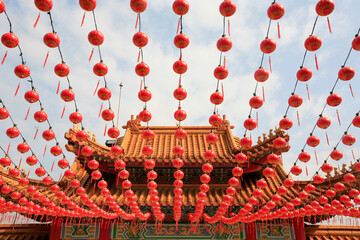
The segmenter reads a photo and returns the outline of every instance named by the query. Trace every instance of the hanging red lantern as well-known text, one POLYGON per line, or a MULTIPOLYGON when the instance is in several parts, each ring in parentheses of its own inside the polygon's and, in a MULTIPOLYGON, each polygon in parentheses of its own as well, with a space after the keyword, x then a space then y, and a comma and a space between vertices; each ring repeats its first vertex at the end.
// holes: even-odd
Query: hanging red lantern
POLYGON ((279 125, 281 129, 288 130, 293 126, 293 123, 291 119, 287 118, 282 118, 284 119, 280 120, 279 125))
POLYGON ((140 13, 146 10, 147 6, 147 1, 145 0, 131 0, 130 2, 130 6, 133 11, 137 13, 140 13))
POLYGON ((100 171, 97 170, 92 172, 91 177, 93 180, 97 180, 101 179, 102 175, 100 171))
POLYGON ((10 32, 11 33, 6 33, 2 35, 1 40, 4 46, 10 48, 14 48, 18 46, 19 42, 19 41, 18 37, 14 34, 10 32))
POLYGON ((155 134, 154 131, 153 131, 149 129, 145 130, 143 130, 142 137, 144 139, 147 141, 151 141, 155 138, 155 134))
POLYGON ((285 9, 283 5, 279 3, 275 3, 275 2, 268 8, 267 13, 268 17, 272 20, 277 20, 284 16, 285 10, 285 9))
POLYGON ((104 101, 108 100, 110 99, 112 94, 111 95, 111 90, 106 87, 101 88, 99 89, 97 94, 100 99, 104 101))
POLYGON ((312 35, 313 36, 311 36, 306 39, 304 44, 306 49, 309 51, 314 51, 318 50, 321 46, 322 42, 320 38, 320 37, 312 35))
POLYGON ((267 182, 263 179, 261 179, 257 181, 256 186, 256 187, 260 189, 264 189, 268 186, 267 182))
POLYGON ((28 91, 27 91, 24 96, 25 100, 30 103, 34 103, 38 101, 39 99, 39 95, 36 91, 32 90, 28 91))
POLYGON ((206 161, 208 161, 212 162, 216 157, 216 156, 215 152, 211 150, 207 150, 204 154, 204 157, 206 161))
POLYGON ((334 186, 334 188, 337 192, 341 192, 344 191, 346 187, 345 186, 343 183, 338 182, 338 184, 337 182, 334 186))
POLYGON ((249 118, 244 121, 244 126, 246 129, 251 131, 252 130, 256 128, 257 126, 257 121, 251 118, 249 118))
POLYGON ((263 196, 263 192, 259 189, 255 189, 252 193, 252 195, 256 198, 261 198, 263 196))
POLYGON ((94 154, 94 149, 92 147, 88 146, 84 146, 81 150, 81 155, 86 156, 84 157, 88 157, 92 156, 93 152, 94 154))
POLYGON ((230 50, 232 47, 232 40, 229 38, 225 36, 224 36, 217 41, 217 46, 218 50, 222 52, 226 52, 230 50))
POLYGON ((35 4, 37 8, 41 11, 45 12, 49 12, 52 8, 53 7, 53 3, 52 0, 35 0, 35 4))
POLYGON ((56 33, 47 33, 43 38, 43 43, 44 41, 45 45, 51 48, 54 48, 59 46, 60 44, 60 39, 56 33))
POLYGON ((10 127, 12 128, 8 128, 6 132, 6 135, 10 138, 15 138, 19 136, 20 135, 20 131, 15 127, 10 127))
POLYGON ((287 145, 286 140, 284 138, 280 137, 276 138, 273 142, 273 146, 278 149, 281 149, 286 147, 287 145))
POLYGON ((344 177, 344 181, 348 183, 352 183, 352 182, 356 181, 356 177, 352 174, 351 173, 347 173, 344 177))
POLYGON ((267 70, 261 67, 260 69, 259 67, 259 69, 255 71, 254 75, 254 79, 259 82, 264 82, 268 79, 270 74, 269 73, 267 70))
POLYGON ((263 40, 260 45, 260 49, 263 53, 268 54, 269 54, 275 51, 276 47, 276 43, 273 39, 267 38, 263 40))
POLYGON ((183 165, 183 160, 182 160, 178 158, 177 158, 173 160, 172 163, 174 167, 178 169, 182 167, 183 165))
POLYGON ((324 183, 325 180, 323 176, 317 174, 317 175, 314 176, 313 181, 315 184, 320 184, 324 183))
POLYGON ((222 119, 220 115, 218 114, 212 114, 214 115, 210 116, 209 121, 210 124, 215 127, 219 126, 222 122, 222 119))
POLYGON ((1 193, 6 194, 8 194, 12 191, 11 186, 5 185, 3 187, 2 185, 1 192, 1 193))
POLYGON ((29 68, 25 65, 19 65, 15 67, 14 72, 17 77, 21 78, 25 78, 29 77, 31 72, 29 68))
POLYGON ((138 32, 134 34, 133 38, 133 42, 135 46, 140 47, 138 48, 145 47, 147 45, 148 41, 148 37, 145 33, 141 32, 138 32))
POLYGON ((38 160, 37 157, 36 157, 32 155, 32 156, 27 157, 26 162, 29 166, 33 166, 33 165, 37 164, 38 160))
POLYGON ((238 153, 235 157, 235 161, 240 164, 244 164, 246 161, 247 163, 248 157, 243 153, 238 153))
POLYGON ((272 153, 268 155, 267 158, 267 162, 270 164, 275 165, 279 163, 280 161, 280 157, 277 155, 273 153, 272 153))
POLYGON ((352 42, 352 48, 357 51, 360 51, 360 36, 355 36, 355 37, 352 42))
POLYGON ((97 46, 101 45, 104 41, 104 36, 101 32, 97 30, 95 30, 91 31, 88 35, 88 40, 92 45, 97 46))
POLYGON ((176 89, 175 90, 173 94, 173 95, 175 98, 176 99, 180 101, 185 99, 187 96, 187 91, 183 88, 181 86, 176 89))
POLYGON ((139 119, 143 122, 147 122, 151 120, 152 116, 150 112, 144 109, 144 110, 139 113, 139 119))
POLYGON ((348 194, 351 198, 355 198, 355 197, 359 196, 360 193, 359 192, 357 189, 351 189, 348 194))
POLYGON ((81 184, 79 180, 74 179, 74 181, 73 179, 70 183, 70 187, 74 188, 74 189, 78 188, 81 184))
POLYGON ((42 137, 47 141, 50 141, 54 139, 55 137, 55 133, 50 127, 50 129, 46 130, 42 133, 42 137))
POLYGON ((356 115, 358 116, 355 116, 352 122, 352 124, 356 127, 360 127, 360 116, 356 115))
POLYGON ((68 167, 69 167, 69 161, 66 159, 62 159, 58 161, 58 164, 59 168, 64 169, 68 167))
POLYGON ((294 186, 295 184, 294 180, 293 180, 289 178, 288 178, 283 181, 283 185, 287 188, 290 188, 294 186))
POLYGON ((286 187, 282 186, 277 189, 277 194, 280 194, 278 195, 283 196, 287 194, 288 193, 288 189, 286 187))
POLYGON ((71 89, 71 88, 67 89, 64 89, 61 93, 60 95, 63 101, 64 100, 66 102, 70 102, 74 100, 75 96, 74 92, 71 89))
POLYGON ((354 169, 357 173, 358 172, 360 171, 360 162, 356 162, 354 165, 354 169))
POLYGON ((35 170, 35 174, 39 177, 41 177, 45 175, 46 174, 46 170, 42 167, 40 167, 35 170))
POLYGON ((292 94, 288 100, 289 107, 290 106, 294 108, 298 108, 297 107, 301 106, 301 105, 303 102, 303 100, 301 96, 296 94, 293 94, 293 96, 292 94))
POLYGON ((153 148, 149 145, 145 145, 142 149, 142 154, 144 154, 146 156, 151 156, 153 153, 153 148))
POLYGON ((295 199, 291 199, 291 203, 295 206, 297 206, 301 205, 301 199, 297 198, 293 198, 295 199))
POLYGON ((320 0, 317 4, 315 9, 316 9, 317 14, 321 16, 327 16, 332 13, 335 7, 335 2, 334 4, 333 0, 320 0))
POLYGON ((25 142, 18 144, 17 149, 20 153, 25 153, 29 151, 30 150, 30 146, 25 142))
POLYGON ((189 10, 189 4, 187 0, 175 0, 172 6, 174 13, 178 15, 185 15, 189 10))
POLYGON ((307 152, 301 152, 298 157, 298 159, 302 162, 306 163, 307 162, 311 159, 311 155, 307 152))
POLYGON ((328 163, 324 163, 321 167, 321 169, 323 172, 328 173, 332 172, 333 168, 333 166, 332 165, 328 163))
POLYGON ((224 99, 224 98, 223 94, 217 91, 213 93, 210 97, 211 104, 212 103, 216 105, 218 105, 222 103, 224 99))
POLYGON ((96 0, 79 0, 79 4, 82 9, 86 11, 92 11, 96 8, 97 4, 96 0))
POLYGON ((237 187, 239 184, 239 180, 237 178, 233 177, 229 179, 228 184, 232 187, 237 187))
POLYGON ((184 152, 184 150, 182 146, 175 146, 173 149, 173 153, 177 156, 181 156, 184 152))
POLYGON ((309 194, 307 192, 303 191, 299 193, 298 196, 301 200, 307 200, 309 196, 309 194))
POLYGON ((112 127, 108 129, 107 133, 110 138, 115 138, 119 137, 120 133, 120 130, 116 127, 112 127))
POLYGON ((216 144, 218 142, 218 138, 216 134, 214 133, 209 133, 206 137, 206 142, 211 145, 214 144, 216 144))
POLYGON ((333 107, 337 106, 341 104, 342 100, 341 96, 338 94, 332 93, 334 94, 330 94, 327 99, 327 103, 328 105, 333 107))
POLYGON ((224 66, 220 65, 216 67, 214 71, 214 75, 216 79, 221 80, 222 80, 228 77, 229 72, 227 68, 224 66))
POLYGON ((249 105, 253 108, 255 109, 259 109, 263 104, 263 99, 261 97, 257 96, 253 96, 249 101, 249 105))
POLYGON ((325 117, 320 117, 317 121, 317 126, 322 129, 327 129, 331 124, 331 120, 329 118, 325 117))
POLYGON ((0 14, 4 12, 6 7, 5 6, 4 2, 1 0, 0 1, 0 14))
POLYGON ((320 139, 316 136, 311 136, 313 135, 309 136, 307 140, 307 144, 311 147, 315 147, 319 145, 320 141, 320 139))
POLYGON ((115 146, 117 145, 113 146, 112 146, 110 150, 110 155, 115 157, 119 156, 123 154, 123 148, 122 148, 119 146, 115 146))
POLYGON ((73 124, 77 124, 81 122, 82 120, 82 115, 78 112, 74 112, 69 115, 69 119, 73 124))
POLYGON ((245 149, 250 149, 252 145, 252 141, 251 138, 247 137, 245 137, 241 139, 240 142, 241 147, 245 149))
POLYGON ((181 128, 178 128, 175 133, 175 137, 179 140, 182 140, 186 138, 187 134, 185 130, 181 128))
POLYGON ((54 69, 55 74, 59 76, 60 77, 65 77, 69 75, 70 71, 69 67, 64 63, 59 63, 61 64, 57 64, 54 69))
POLYGON ((52 178, 48 176, 46 177, 44 177, 42 181, 44 184, 48 186, 52 184, 53 182, 52 178))
POLYGON ((338 160, 342 159, 343 155, 343 153, 341 151, 337 150, 333 150, 330 155, 330 157, 334 160, 338 161, 338 160))
POLYGON ((298 71, 296 75, 298 80, 302 82, 305 82, 311 79, 312 75, 312 70, 308 68, 304 67, 301 67, 298 71))
POLYGON ((121 179, 127 179, 129 176, 129 172, 127 170, 123 170, 118 173, 120 174, 118 174, 121 179))
POLYGON ((93 67, 93 71, 95 75, 100 76, 105 76, 108 72, 108 68, 106 64, 104 64, 101 60, 100 62, 95 64, 93 67))
POLYGON ((221 15, 225 17, 229 17, 233 15, 236 11, 236 4, 231 0, 224 0, 220 5, 219 10, 221 15))
POLYGON ((268 167, 263 170, 263 175, 268 178, 271 177, 275 176, 275 172, 274 169, 268 167))
POLYGON ((122 169, 121 170, 125 168, 126 164, 123 160, 117 160, 114 165, 116 170, 118 169, 122 169))
POLYGON ((145 169, 149 169, 150 170, 154 168, 156 164, 155 165, 155 161, 151 159, 147 159, 145 162, 144 167, 145 165, 145 169))
POLYGON ((173 67, 174 72, 178 74, 184 74, 187 70, 188 67, 186 62, 182 60, 178 60, 174 62, 173 67))
POLYGON ((4 108, 0 108, 0 119, 3 120, 8 118, 9 116, 10 115, 8 110, 7 109, 3 107, 4 108))
POLYGON ((11 161, 9 157, 4 157, 0 159, 0 165, 4 167, 6 167, 10 166, 12 162, 11 161))
POLYGON ((349 134, 347 134, 343 136, 342 140, 343 144, 348 145, 346 146, 350 146, 353 145, 355 143, 356 139, 353 135, 349 134))
POLYGON ((342 81, 347 81, 352 79, 353 78, 355 74, 355 70, 353 68, 349 67, 343 67, 339 70, 338 75, 339 79, 344 80, 342 81))
POLYGON ((99 167, 99 163, 98 161, 93 159, 94 160, 90 160, 87 165, 89 168, 89 169, 93 170, 97 170, 99 167))
POLYGON ((115 115, 116 114, 112 111, 114 110, 109 109, 105 109, 105 111, 104 109, 101 115, 102 117, 105 121, 112 121, 114 119, 115 115))
POLYGON ((296 165, 291 168, 291 173, 297 176, 301 174, 302 172, 302 168, 299 166, 296 165))
POLYGON ((42 111, 38 111, 36 113, 35 111, 34 118, 37 122, 41 123, 47 120, 48 118, 48 116, 46 112, 41 110, 42 111))
POLYGON ((185 34, 181 33, 177 35, 176 35, 174 39, 174 43, 177 48, 182 49, 186 48, 189 45, 190 41, 189 37, 185 34))
POLYGON ((150 70, 150 68, 146 63, 142 62, 138 64, 137 64, 135 68, 135 71, 138 76, 143 77, 147 76, 149 74, 150 70))

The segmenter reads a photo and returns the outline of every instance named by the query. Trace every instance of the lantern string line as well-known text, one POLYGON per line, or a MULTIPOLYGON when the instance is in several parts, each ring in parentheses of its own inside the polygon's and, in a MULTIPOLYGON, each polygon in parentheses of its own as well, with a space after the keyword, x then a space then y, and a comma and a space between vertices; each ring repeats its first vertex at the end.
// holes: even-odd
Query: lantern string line
MULTIPOLYGON (((57 34, 56 33, 54 26, 53 17, 52 19, 51 11, 47 12, 49 17, 50 23, 53 33, 57 34)), ((59 44, 58 48, 58 52, 59 52, 62 63, 65 63, 61 49, 59 44)), ((76 99, 76 97, 74 97, 74 100, 73 100, 75 108, 75 112, 78 112, 79 110, 78 105, 76 99)), ((66 79, 68 83, 68 88, 71 89, 72 89, 70 80, 68 76, 66 76, 66 79)), ((83 123, 83 119, 80 123, 81 128, 84 129, 83 123)))
POLYGON ((12 24, 8 15, 5 9, 4 12, 8 21, 10 30, 9 31, 11 34, 12 32, 12 24))
MULTIPOLYGON (((19 56, 21 57, 21 61, 24 66, 26 63, 26 61, 24 59, 24 55, 21 47, 19 42, 18 47, 20 53, 19 56)), ((31 88, 31 89, 35 91, 36 89, 34 85, 34 81, 31 75, 29 75, 29 80, 26 81, 30 82, 31 88)), ((6 12, 6 16, 10 26, 10 33, 12 29, 12 24, 10 19, 7 13, 6 12)), ((41 110, 44 110, 43 104, 40 98, 39 98, 38 102, 41 110)), ((48 118, 46 121, 48 125, 49 129, 53 129, 53 128, 48 118)), ((59 145, 59 142, 57 138, 56 137, 56 133, 54 139, 57 145, 59 145)), ((63 152, 62 155, 65 159, 66 157, 64 153, 63 152)), ((2 101, 0 99, 0 102, 4 105, 2 101)), ((13 119, 12 120, 14 123, 13 119)), ((24 141, 24 138, 23 139, 24 141)))
MULTIPOLYGON (((38 160, 38 164, 39 162, 40 167, 44 168, 48 176, 52 178, 54 180, 49 173, 44 167, 41 162, 39 158, 38 159, 35 153, 29 144, 27 145, 29 145, 29 149, 32 155, 36 157, 38 160)), ((23 142, 27 142, 25 138, 17 126, 17 125, 13 119, 10 113, 9 112, 9 117, 14 127, 16 127, 19 131, 21 139, 22 137, 23 142)), ((6 108, 6 107, 2 99, 0 97, 0 102, 2 105, 2 107, 6 108)))

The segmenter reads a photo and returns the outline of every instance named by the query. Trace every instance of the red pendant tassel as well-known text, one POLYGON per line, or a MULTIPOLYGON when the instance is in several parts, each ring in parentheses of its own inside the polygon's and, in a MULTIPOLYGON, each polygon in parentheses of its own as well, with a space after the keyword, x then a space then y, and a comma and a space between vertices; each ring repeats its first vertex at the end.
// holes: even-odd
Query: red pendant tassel
POLYGON ((354 152, 355 151, 351 150, 354 161, 356 161, 355 157, 354 152))
POLYGON ((15 93, 14 96, 17 96, 18 91, 19 91, 20 86, 20 82, 18 85, 15 93))
POLYGON ((256 112, 256 116, 257 128, 258 130, 259 125, 258 116, 258 112, 256 112))
POLYGON ((280 27, 279 23, 277 23, 278 37, 279 40, 281 38, 280 31, 280 27))
POLYGON ((329 28, 330 33, 332 33, 332 31, 330 23, 329 17, 327 17, 328 28, 329 28))
POLYGON ((37 127, 34 138, 35 141, 36 138, 38 133, 39 127, 37 127))
POLYGON ((297 114, 298 126, 300 126, 299 112, 297 110, 297 114))
POLYGON ((84 12, 81 24, 81 28, 83 26, 86 14, 86 12, 84 12))
POLYGON ((271 57, 269 55, 269 63, 270 73, 272 73, 272 66, 271 61, 271 57))
POLYGON ((317 56, 315 53, 315 57, 316 69, 319 70, 319 68, 317 56))
POLYGON ((316 149, 314 152, 317 165, 318 167, 318 161, 316 149))
POLYGON ((60 86, 60 80, 58 83, 56 94, 60 93, 59 92, 60 86))
POLYGON ((262 92, 263 98, 263 102, 265 102, 265 93, 264 86, 262 86, 262 92))
POLYGON ((308 84, 306 84, 307 93, 308 97, 309 102, 310 100, 310 96, 309 91, 308 84))
POLYGON ((141 49, 139 49, 139 51, 137 61, 139 64, 141 53, 141 49))
POLYGON ((46 153, 47 147, 47 145, 45 145, 44 152, 43 151, 43 156, 44 158, 46 153))
POLYGON ((138 14, 136 19, 135 30, 137 29, 139 18, 139 14, 138 14))
POLYGON ((43 65, 43 68, 45 68, 49 55, 49 51, 48 51, 43 65))
POLYGON ((34 28, 36 28, 37 25, 40 18, 40 13, 39 13, 36 20, 34 24, 34 28))
POLYGON ((20 169, 22 161, 22 156, 20 159, 18 168, 20 169))
POLYGON ((7 153, 5 154, 8 154, 10 149, 11 144, 10 142, 7 149, 7 153))
POLYGON ((99 79, 95 90, 93 94, 94 97, 96 93, 99 86, 100 81, 99 79))
POLYGON ((103 106, 103 104, 102 102, 101 107, 99 112, 99 116, 98 117, 100 118, 103 106))
POLYGON ((51 173, 53 170, 55 161, 53 161, 51 169, 51 173))
POLYGON ((107 123, 105 126, 104 132, 104 136, 106 136, 107 127, 107 123))
POLYGON ((355 98, 354 95, 353 90, 351 84, 349 84, 349 87, 353 98, 355 98))
POLYGON ((330 146, 329 141, 328 134, 326 132, 326 137, 328 146, 330 146))
POLYGON ((2 60, 1 64, 4 64, 4 62, 7 56, 8 52, 7 50, 2 60))
POLYGON ((228 34, 230 37, 230 20, 228 20, 228 34))
POLYGON ((25 119, 26 121, 27 119, 29 114, 30 108, 29 106, 25 119))
POLYGON ((181 20, 181 18, 179 18, 177 28, 176 34, 178 34, 180 26, 181 20))
POLYGON ((306 165, 306 174, 308 177, 308 169, 306 165))
POLYGON ((89 63, 91 61, 94 51, 94 49, 93 47, 89 58, 89 63))
POLYGON ((62 111, 61 118, 62 119, 63 118, 65 110, 65 105, 62 111))
POLYGON ((336 110, 338 120, 340 127, 341 125, 341 123, 339 114, 338 110, 336 110))

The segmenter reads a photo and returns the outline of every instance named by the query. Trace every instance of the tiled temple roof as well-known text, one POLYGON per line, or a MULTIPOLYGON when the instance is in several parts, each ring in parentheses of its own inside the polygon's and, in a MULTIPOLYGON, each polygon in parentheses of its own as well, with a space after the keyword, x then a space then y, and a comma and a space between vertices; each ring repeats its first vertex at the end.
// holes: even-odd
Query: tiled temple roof
POLYGON ((0 231, 0 240, 35 240, 33 239, 40 240, 46 240, 50 239, 50 234, 51 226, 47 224, 46 225, 40 224, 1 224, 0 231))
POLYGON ((307 237, 307 239, 312 240, 360 240, 360 228, 357 226, 348 226, 324 225, 321 225, 317 226, 306 226, 305 229, 305 233, 307 237))

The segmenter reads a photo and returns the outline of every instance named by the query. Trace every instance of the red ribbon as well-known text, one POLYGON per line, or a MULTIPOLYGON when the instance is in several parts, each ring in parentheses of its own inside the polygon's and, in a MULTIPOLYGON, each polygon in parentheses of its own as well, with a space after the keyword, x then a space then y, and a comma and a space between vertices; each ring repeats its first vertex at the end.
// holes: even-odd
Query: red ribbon
POLYGON ((317 70, 319 70, 318 60, 316 54, 315 55, 315 61, 317 70))
POLYGON ((355 98, 354 95, 351 84, 349 84, 349 87, 353 98, 355 98))
POLYGON ((35 29, 37 25, 40 18, 40 13, 39 13, 35 23, 34 26, 35 29))
POLYGON ((16 96, 18 92, 20 87, 20 82, 18 85, 15 93, 14 96, 16 96))
POLYGON ((139 19, 139 15, 138 13, 136 21, 135 29, 136 31, 137 27, 139 19))
POLYGON ((107 123, 105 126, 104 135, 105 137, 106 135, 107 127, 107 123))
POLYGON ((100 82, 100 81, 99 79, 95 90, 93 94, 94 97, 96 93, 100 82))
POLYGON ((60 93, 59 92, 60 86, 60 80, 58 83, 56 94, 60 93))
POLYGON ((47 145, 45 145, 43 156, 44 158, 46 153, 47 147, 47 145))
POLYGON ((332 33, 331 26, 330 24, 329 17, 327 17, 327 21, 330 33, 332 33))
POLYGON ((98 118, 99 117, 100 118, 103 106, 103 104, 102 102, 99 114, 98 118))
POLYGON ((45 68, 49 55, 49 51, 48 50, 44 63, 43 68, 45 68))
POLYGON ((65 106, 64 106, 61 116, 61 120, 63 118, 65 110, 65 106))
POLYGON ((341 125, 341 123, 339 114, 338 110, 336 110, 338 120, 340 127, 341 125))
POLYGON ((329 146, 329 140, 327 132, 326 135, 327 143, 329 146))
POLYGON ((89 58, 89 63, 91 61, 94 51, 94 49, 93 47, 89 58))
POLYGON ((7 56, 8 51, 7 50, 2 60, 1 64, 4 64, 4 62, 7 56))
POLYGON ((38 133, 39 127, 37 127, 36 132, 34 137, 34 141, 36 138, 38 133))
POLYGON ((53 169, 55 161, 53 161, 51 169, 51 173, 53 170, 53 169))
POLYGON ((228 20, 228 34, 230 37, 230 20, 228 20))
POLYGON ((29 114, 30 108, 29 106, 25 119, 26 121, 27 119, 29 114))
POLYGON ((309 91, 308 84, 306 84, 307 93, 308 97, 309 102, 310 100, 310 96, 309 91))
POLYGON ((85 19, 86 12, 84 12, 81 24, 81 28, 82 27, 85 19))
POLYGON ((277 24, 278 36, 279 40, 281 38, 280 31, 280 26, 278 22, 277 24))

